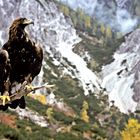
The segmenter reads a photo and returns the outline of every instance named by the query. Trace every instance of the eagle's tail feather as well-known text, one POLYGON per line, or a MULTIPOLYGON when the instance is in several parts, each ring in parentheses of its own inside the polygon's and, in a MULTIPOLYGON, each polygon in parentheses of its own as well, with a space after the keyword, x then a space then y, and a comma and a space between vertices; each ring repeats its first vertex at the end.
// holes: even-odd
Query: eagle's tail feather
POLYGON ((25 109, 26 105, 25 99, 23 95, 20 100, 19 98, 19 106, 20 108, 25 109))

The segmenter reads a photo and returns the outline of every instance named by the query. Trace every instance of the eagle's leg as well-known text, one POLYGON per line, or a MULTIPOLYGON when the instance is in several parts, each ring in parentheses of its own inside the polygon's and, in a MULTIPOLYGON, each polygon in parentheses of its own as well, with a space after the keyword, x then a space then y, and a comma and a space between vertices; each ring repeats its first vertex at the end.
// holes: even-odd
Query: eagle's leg
POLYGON ((8 92, 6 90, 3 94, 3 95, 0 96, 0 99, 4 102, 2 103, 4 107, 6 103, 6 100, 9 101, 10 101, 10 97, 8 92))
POLYGON ((25 81, 23 82, 26 82, 25 89, 27 92, 34 92, 34 86, 31 85, 31 83, 33 80, 32 76, 30 75, 32 74, 28 74, 25 78, 25 81))

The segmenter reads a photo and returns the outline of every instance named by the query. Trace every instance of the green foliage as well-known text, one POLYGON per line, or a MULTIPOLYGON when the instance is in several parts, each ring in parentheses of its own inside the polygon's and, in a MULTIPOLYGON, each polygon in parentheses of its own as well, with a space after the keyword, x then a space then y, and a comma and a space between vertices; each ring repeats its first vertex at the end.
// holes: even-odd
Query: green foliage
POLYGON ((30 97, 26 97, 26 103, 29 108, 37 112, 42 115, 45 115, 46 113, 46 111, 48 107, 46 105, 42 105, 38 100, 35 100, 30 97))
POLYGON ((41 139, 42 140, 47 140, 45 139, 50 138, 51 134, 50 130, 46 128, 42 128, 29 121, 25 120, 18 120, 17 118, 17 128, 11 128, 8 126, 4 124, 0 124, 0 139, 4 139, 19 140, 37 140, 41 139), (31 131, 29 131, 26 129, 27 127, 31 129, 31 131))
POLYGON ((94 71, 100 71, 103 65, 107 64, 111 62, 112 62, 113 59, 112 56, 114 52, 120 44, 121 44, 122 40, 116 40, 112 39, 112 40, 109 39, 107 40, 102 38, 102 41, 100 37, 100 40, 97 40, 97 37, 90 38, 81 33, 79 33, 79 34, 82 39, 82 41, 78 44, 77 45, 74 49, 76 53, 79 53, 78 46, 82 47, 85 49, 83 50, 88 50, 89 54, 91 57, 92 58, 90 62, 88 62, 88 67, 92 69, 94 71), (93 65, 92 63, 94 60, 97 65, 93 65), (105 42, 103 41, 105 40, 105 42))
POLYGON ((102 22, 100 29, 102 34, 104 35, 105 33, 105 26, 102 22))
POLYGON ((70 140, 87 140, 81 137, 83 136, 76 136, 70 133, 59 133, 55 136, 54 140, 67 140, 65 139, 70 140))
POLYGON ((85 20, 84 18, 85 22, 84 24, 86 28, 90 28, 91 26, 91 17, 89 16, 85 16, 85 20))
POLYGON ((53 118, 58 121, 67 125, 71 124, 73 122, 73 118, 69 117, 65 115, 64 114, 64 113, 58 111, 54 111, 53 118))
POLYGON ((16 130, 9 127, 3 124, 0 124, 0 132, 1 136, 0 134, 0 139, 6 138, 8 139, 19 140, 17 139, 21 138, 19 134, 16 130))
POLYGON ((52 107, 49 107, 46 111, 47 119, 50 121, 54 120, 53 119, 53 114, 54 112, 52 107))
POLYGON ((55 92, 55 95, 64 99, 65 102, 75 110, 80 113, 80 109, 79 106, 82 106, 82 103, 84 99, 83 91, 82 88, 77 86, 78 84, 78 82, 73 79, 72 80, 69 76, 67 77, 63 77, 54 82, 55 86, 56 84, 58 88, 57 89, 55 92), (80 96, 77 96, 78 95, 80 96))
POLYGON ((63 5, 60 6, 62 7, 60 7, 64 14, 67 16, 69 15, 69 8, 67 6, 63 5))
POLYGON ((112 38, 112 32, 110 27, 108 26, 106 29, 106 37, 108 38, 112 38))
POLYGON ((39 136, 43 135, 45 137, 46 135, 46 137, 50 136, 50 131, 46 128, 42 128, 39 126, 35 124, 28 120, 24 119, 25 120, 17 120, 17 124, 18 130, 22 131, 22 134, 24 134, 24 136, 28 137, 29 135, 32 139, 34 136, 35 139, 39 138, 39 136), (30 128, 30 132, 27 128, 27 127, 30 128))
POLYGON ((76 131, 83 132, 91 130, 91 125, 89 123, 81 122, 77 124, 72 127, 72 129, 76 131))

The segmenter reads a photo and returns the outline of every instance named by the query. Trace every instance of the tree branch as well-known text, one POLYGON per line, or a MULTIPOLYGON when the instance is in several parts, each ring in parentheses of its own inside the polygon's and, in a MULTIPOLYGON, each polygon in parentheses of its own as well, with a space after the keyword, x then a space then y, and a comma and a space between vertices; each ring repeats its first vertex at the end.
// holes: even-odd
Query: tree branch
MULTIPOLYGON (((19 90, 15 92, 11 95, 10 96, 10 101, 8 101, 7 99, 6 104, 10 103, 15 100, 19 99, 23 96, 28 96, 26 95, 37 90, 44 88, 49 89, 55 86, 56 85, 48 85, 47 83, 43 85, 30 88, 28 88, 26 87, 27 83, 28 82, 24 82, 21 86, 19 90)), ((3 103, 2 99, 1 101, 0 99, 0 105, 4 104, 3 103)))

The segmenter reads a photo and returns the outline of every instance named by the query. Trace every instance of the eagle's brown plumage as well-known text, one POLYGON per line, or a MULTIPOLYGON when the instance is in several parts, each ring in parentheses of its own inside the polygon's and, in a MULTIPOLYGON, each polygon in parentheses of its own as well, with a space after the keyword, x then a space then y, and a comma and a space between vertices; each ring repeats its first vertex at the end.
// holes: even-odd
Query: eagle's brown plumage
MULTIPOLYGON (((9 38, 2 48, 8 52, 11 66, 10 76, 10 80, 11 84, 10 89, 17 83, 22 83, 26 80, 29 84, 30 83, 33 81, 34 77, 38 75, 41 69, 43 56, 43 52, 41 47, 34 45, 36 44, 32 41, 30 39, 28 35, 24 30, 26 26, 33 23, 33 22, 25 18, 17 18, 12 24, 9 30, 9 38)), ((13 108, 17 107, 18 103, 23 109, 25 106, 24 98, 22 97, 20 101, 17 101, 11 105, 13 108)))
MULTIPOLYGON (((8 94, 9 90, 10 83, 9 79, 10 75, 10 67, 11 69, 10 65, 9 56, 7 51, 2 49, 0 49, 0 90, 1 96, 6 95, 8 94)), ((3 106, 1 104, 0 109, 5 110, 9 107, 7 105, 3 106)))

